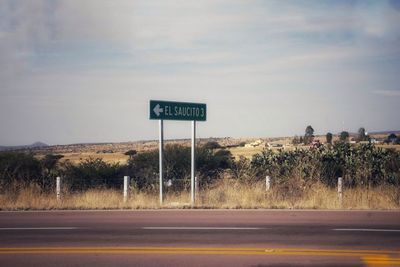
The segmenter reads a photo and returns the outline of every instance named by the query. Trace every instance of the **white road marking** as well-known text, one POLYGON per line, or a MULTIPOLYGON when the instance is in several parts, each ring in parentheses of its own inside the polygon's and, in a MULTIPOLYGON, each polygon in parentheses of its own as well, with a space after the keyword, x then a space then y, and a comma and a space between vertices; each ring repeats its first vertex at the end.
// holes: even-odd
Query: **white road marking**
POLYGON ((142 229, 149 230, 252 230, 269 229, 267 228, 247 227, 246 227, 142 227, 142 229))
POLYGON ((10 227, 6 228, 0 228, 0 230, 71 230, 80 229, 77 227, 10 227))
POLYGON ((333 229, 331 230, 338 231, 353 231, 357 232, 355 231, 362 232, 400 232, 400 230, 396 229, 367 229, 369 228, 365 229, 351 229, 345 228, 343 229, 333 229))

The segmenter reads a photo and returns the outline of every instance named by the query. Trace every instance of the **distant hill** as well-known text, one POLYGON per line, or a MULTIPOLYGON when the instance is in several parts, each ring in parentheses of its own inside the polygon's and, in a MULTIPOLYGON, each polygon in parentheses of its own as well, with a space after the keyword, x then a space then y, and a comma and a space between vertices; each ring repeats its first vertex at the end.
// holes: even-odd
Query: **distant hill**
POLYGON ((41 147, 47 147, 48 145, 42 142, 36 142, 32 144, 26 147, 34 148, 41 147))
POLYGON ((42 142, 36 142, 30 145, 12 146, 0 146, 0 151, 18 150, 25 149, 32 149, 48 147, 48 145, 42 142))
POLYGON ((396 134, 400 134, 400 131, 399 130, 395 130, 393 131, 377 131, 369 132, 369 134, 386 134, 388 135, 392 133, 396 134))

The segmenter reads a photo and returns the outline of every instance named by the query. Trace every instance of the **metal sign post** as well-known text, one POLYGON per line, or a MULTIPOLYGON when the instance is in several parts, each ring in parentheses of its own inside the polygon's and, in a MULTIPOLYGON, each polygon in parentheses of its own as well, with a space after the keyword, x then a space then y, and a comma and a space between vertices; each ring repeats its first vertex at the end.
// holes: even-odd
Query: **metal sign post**
POLYGON ((191 146, 191 205, 193 206, 195 202, 195 167, 196 169, 195 160, 195 153, 196 135, 196 121, 192 121, 192 127, 191 146))
POLYGON ((169 101, 150 100, 150 119, 159 120, 159 161, 160 205, 163 205, 163 150, 164 146, 163 125, 163 120, 177 120, 192 121, 191 156, 191 205, 193 206, 195 202, 195 173, 196 169, 195 160, 196 131, 196 121, 206 121, 207 114, 206 111, 206 104, 200 103, 175 102, 169 101))
POLYGON ((159 120, 159 173, 160 195, 160 205, 164 204, 163 203, 163 151, 164 147, 163 126, 163 120, 159 120))

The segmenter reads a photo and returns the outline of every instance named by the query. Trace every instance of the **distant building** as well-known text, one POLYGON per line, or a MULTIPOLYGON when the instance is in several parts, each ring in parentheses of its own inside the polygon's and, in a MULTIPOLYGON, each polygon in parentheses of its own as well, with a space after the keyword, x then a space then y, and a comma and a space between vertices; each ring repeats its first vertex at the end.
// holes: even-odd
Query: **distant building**
POLYGON ((263 142, 262 140, 257 140, 251 143, 245 144, 244 148, 245 147, 248 148, 252 147, 256 147, 260 146, 263 142))
POLYGON ((285 146, 283 144, 275 143, 269 143, 266 145, 270 148, 279 148, 285 146))

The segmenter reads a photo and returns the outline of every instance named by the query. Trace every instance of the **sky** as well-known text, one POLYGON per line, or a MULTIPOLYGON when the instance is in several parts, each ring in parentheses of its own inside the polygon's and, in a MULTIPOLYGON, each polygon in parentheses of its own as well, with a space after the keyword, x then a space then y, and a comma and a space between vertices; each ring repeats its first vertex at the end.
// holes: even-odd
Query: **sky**
MULTIPOLYGON (((197 137, 267 137, 303 135, 307 125, 312 125, 316 134, 337 133, 343 130, 355 132, 362 126, 368 131, 400 130, 400 1, 325 1, 181 0, 161 1, 51 0, 0 0, 0 145, 19 145, 41 141, 52 145, 91 142, 117 142, 158 139, 158 122, 149 118, 149 99, 207 103, 207 122, 197 122, 197 137)), ((189 122, 165 121, 165 138, 190 138, 191 126, 189 122)))

